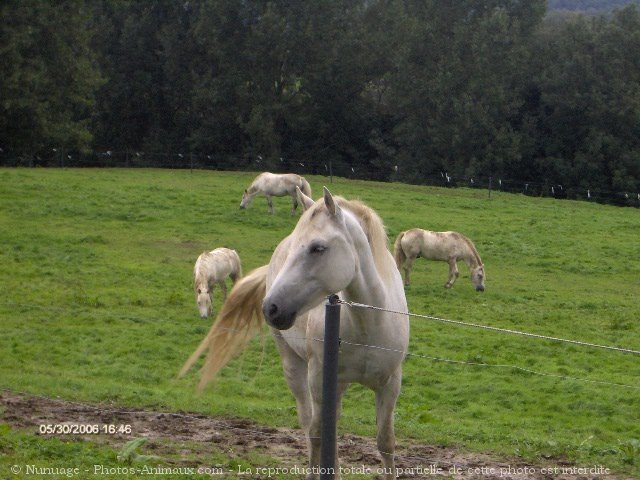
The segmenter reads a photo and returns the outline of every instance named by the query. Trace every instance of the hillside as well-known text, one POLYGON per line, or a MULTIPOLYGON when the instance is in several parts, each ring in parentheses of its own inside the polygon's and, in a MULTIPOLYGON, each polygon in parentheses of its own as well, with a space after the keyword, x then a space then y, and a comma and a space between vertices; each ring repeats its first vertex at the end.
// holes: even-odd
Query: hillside
POLYGON ((548 0, 548 11, 551 12, 560 10, 563 11, 569 11, 580 12, 588 14, 596 14, 607 13, 632 3, 640 4, 639 0, 548 0))
MULTIPOLYGON (((0 169, 0 296, 1 352, 0 389, 76 402, 101 403, 116 411, 142 409, 236 419, 235 426, 297 429, 296 405, 285 383, 276 346, 266 329, 201 395, 196 395, 197 368, 178 381, 176 373, 207 333, 212 320, 199 318, 192 286, 193 265, 200 252, 224 245, 238 250, 245 273, 268 262, 275 247, 294 227, 299 217, 290 215, 289 199, 274 198, 275 215, 268 215, 264 198, 256 198, 248 210, 239 210, 240 197, 256 173, 139 169, 0 169)), ((568 339, 640 350, 640 255, 638 210, 581 202, 532 197, 477 189, 449 189, 309 176, 315 199, 326 185, 334 194, 360 199, 378 211, 388 230, 390 246, 399 233, 412 227, 460 231, 474 241, 486 269, 486 292, 475 292, 466 265, 460 263, 460 278, 452 289, 443 288, 447 275, 447 263, 417 260, 406 295, 412 313, 568 339)), ((404 366, 402 391, 395 414, 398 444, 425 445, 511 458, 522 464, 603 466, 625 476, 640 476, 640 374, 637 356, 443 323, 422 317, 412 317, 410 348, 404 366)), ((0 408, 0 469, 15 464, 45 464, 71 450, 71 436, 34 436, 34 428, 14 431, 0 408)), ((353 435, 376 436, 373 392, 355 384, 345 395, 339 433, 349 443, 353 435)), ((244 461, 236 449, 226 449, 209 433, 206 461, 233 469, 244 461)), ((184 444, 139 452, 187 461, 196 453, 188 440, 193 433, 184 421, 184 444)), ((77 463, 100 464, 108 456, 88 440, 79 450, 77 463)), ((376 455, 364 455, 360 461, 368 466, 379 466, 376 455)), ((139 429, 119 438, 128 441, 145 436, 139 429)), ((105 413, 102 422, 120 424, 124 421, 105 413)), ((60 421, 83 423, 74 413, 60 421)), ((220 292, 214 291, 215 308, 220 309, 220 292)), ((427 448, 419 456, 432 458, 427 448)))

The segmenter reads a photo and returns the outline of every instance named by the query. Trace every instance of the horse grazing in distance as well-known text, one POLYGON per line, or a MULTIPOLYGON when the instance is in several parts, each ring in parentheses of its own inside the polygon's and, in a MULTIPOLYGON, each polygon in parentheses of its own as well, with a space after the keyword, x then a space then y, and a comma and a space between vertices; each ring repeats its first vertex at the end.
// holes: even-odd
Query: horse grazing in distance
POLYGON ((451 231, 443 232, 435 232, 416 228, 401 233, 397 236, 394 246, 394 255, 398 269, 404 269, 405 275, 405 285, 410 285, 410 275, 415 259, 420 256, 430 260, 446 261, 449 265, 449 276, 444 288, 451 288, 459 275, 457 264, 458 260, 463 260, 467 265, 470 271, 470 278, 477 291, 485 291, 485 278, 484 265, 472 241, 460 233, 451 231))
POLYGON ((268 172, 263 172, 257 176, 243 194, 240 209, 246 209, 256 195, 261 193, 266 197, 269 213, 273 214, 273 210, 272 197, 291 196, 292 202, 291 214, 294 215, 298 204, 296 193, 296 188, 299 188, 306 196, 311 196, 311 189, 310 185, 306 179, 299 175, 291 173, 285 174, 275 174, 268 172))
POLYGON ((213 289, 216 284, 219 285, 223 293, 223 302, 227 296, 227 287, 225 283, 226 278, 230 277, 234 285, 238 279, 242 277, 242 271, 240 259, 236 251, 226 248, 218 248, 212 251, 202 253, 198 258, 194 267, 194 288, 196 296, 196 300, 201 317, 206 319, 212 310, 212 303, 213 289))
POLYGON ((394 407, 400 392, 403 360, 407 351, 409 339, 409 323, 407 305, 401 276, 387 247, 387 238, 383 223, 374 211, 362 203, 335 197, 325 188, 324 197, 315 202, 298 190, 298 199, 304 211, 292 233, 277 246, 268 265, 255 270, 238 282, 229 295, 209 333, 183 367, 181 375, 187 371, 204 351, 208 350, 199 386, 203 387, 260 329, 265 318, 271 329, 280 354, 286 380, 296 400, 299 423, 306 433, 309 449, 309 479, 316 479, 320 460, 323 353, 323 342, 315 340, 324 338, 325 298, 335 292, 344 300, 374 305, 391 311, 359 308, 341 308, 340 334, 341 342, 338 371, 338 389, 339 403, 349 384, 360 383, 373 390, 376 397, 377 445, 383 462, 385 479, 395 479, 395 461, 394 407))

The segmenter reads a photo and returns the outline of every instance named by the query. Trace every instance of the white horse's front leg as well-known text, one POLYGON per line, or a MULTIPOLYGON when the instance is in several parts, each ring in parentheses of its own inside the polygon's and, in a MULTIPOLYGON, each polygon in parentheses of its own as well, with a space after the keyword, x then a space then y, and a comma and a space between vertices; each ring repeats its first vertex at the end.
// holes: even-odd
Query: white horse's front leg
POLYGON ((286 342, 279 333, 275 333, 274 338, 280 354, 285 378, 289 387, 295 398, 297 406, 297 413, 300 426, 307 435, 311 421, 312 409, 308 383, 308 367, 306 359, 299 357, 291 347, 286 342))
POLYGON ((449 277, 447 283, 445 284, 445 288, 451 288, 455 282, 459 275, 459 273, 457 265, 457 261, 455 257, 448 259, 449 269, 449 277))
POLYGON ((209 297, 208 313, 209 317, 214 315, 214 290, 215 284, 213 280, 209 279, 208 284, 208 299, 209 297))
POLYGON ((377 426, 378 430, 377 435, 377 446, 383 462, 384 468, 384 477, 389 480, 396 478, 395 460, 394 456, 395 448, 394 416, 393 415, 397 399, 400 392, 402 374, 400 366, 386 384, 376 391, 376 408, 377 426))

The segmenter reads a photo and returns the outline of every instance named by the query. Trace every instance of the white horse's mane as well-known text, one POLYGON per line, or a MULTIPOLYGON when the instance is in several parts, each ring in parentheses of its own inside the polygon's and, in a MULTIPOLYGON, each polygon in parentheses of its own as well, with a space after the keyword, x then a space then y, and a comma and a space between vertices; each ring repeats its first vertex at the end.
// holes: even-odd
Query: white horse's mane
POLYGON ((475 246, 471 240, 463 234, 456 232, 452 232, 453 235, 460 239, 466 244, 468 248, 475 260, 477 265, 482 265, 482 261, 478 252, 475 246))

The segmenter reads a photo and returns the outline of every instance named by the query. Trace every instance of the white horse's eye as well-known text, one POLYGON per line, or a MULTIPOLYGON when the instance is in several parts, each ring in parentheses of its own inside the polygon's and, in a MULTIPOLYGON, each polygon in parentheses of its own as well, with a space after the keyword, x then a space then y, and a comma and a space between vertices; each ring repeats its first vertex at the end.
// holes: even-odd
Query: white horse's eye
POLYGON ((314 254, 322 254, 326 249, 327 251, 327 247, 324 246, 319 244, 314 244, 309 247, 309 253, 314 254))

